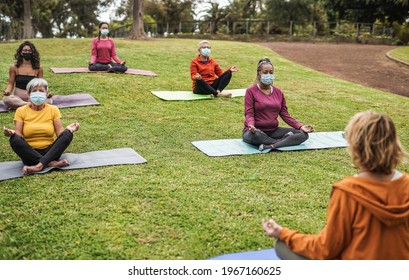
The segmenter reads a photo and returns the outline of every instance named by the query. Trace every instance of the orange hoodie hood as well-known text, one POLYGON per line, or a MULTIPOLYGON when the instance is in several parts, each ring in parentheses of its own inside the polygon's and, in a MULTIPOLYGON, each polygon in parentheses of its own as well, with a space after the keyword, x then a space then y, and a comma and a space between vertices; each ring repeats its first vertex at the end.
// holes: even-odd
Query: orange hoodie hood
POLYGON ((389 227, 399 225, 409 221, 409 175, 403 173, 401 177, 393 181, 383 182, 370 179, 355 177, 350 176, 334 184, 334 187, 348 194, 353 199, 368 210, 374 216, 384 224, 389 227))

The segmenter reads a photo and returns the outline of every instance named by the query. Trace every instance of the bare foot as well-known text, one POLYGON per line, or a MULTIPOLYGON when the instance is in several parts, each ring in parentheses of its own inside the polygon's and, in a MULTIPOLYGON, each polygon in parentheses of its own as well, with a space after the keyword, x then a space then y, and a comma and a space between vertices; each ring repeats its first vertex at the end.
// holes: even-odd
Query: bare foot
POLYGON ((38 164, 34 166, 24 166, 23 169, 23 174, 26 175, 36 172, 38 172, 42 170, 43 169, 43 165, 41 164, 42 163, 38 164))
POLYGON ((218 97, 231 98, 232 97, 232 93, 220 93, 216 96, 218 97))
POLYGON ((56 161, 52 161, 49 163, 48 164, 49 167, 65 167, 70 165, 70 163, 65 159, 61 159, 63 160, 56 161))

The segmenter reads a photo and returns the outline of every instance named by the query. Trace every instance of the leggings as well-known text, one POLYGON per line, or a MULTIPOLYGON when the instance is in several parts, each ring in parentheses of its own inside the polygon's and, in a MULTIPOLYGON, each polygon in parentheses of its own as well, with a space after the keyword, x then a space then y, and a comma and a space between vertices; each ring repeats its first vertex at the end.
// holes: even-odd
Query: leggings
POLYGON ((274 247, 277 255, 280 259, 285 260, 309 260, 309 259, 301 255, 295 253, 282 241, 278 239, 277 240, 274 247))
POLYGON ((89 67, 88 67, 90 71, 105 71, 112 72, 123 73, 127 71, 128 67, 122 64, 114 63, 102 63, 96 62, 94 63, 89 65, 89 67))
POLYGON ((303 131, 292 128, 288 128, 278 127, 275 131, 271 132, 264 132, 258 129, 254 134, 249 130, 244 131, 242 135, 243 141, 249 144, 253 145, 258 146, 262 144, 273 144, 275 148, 298 145, 302 143, 308 139, 308 133, 303 132, 303 131))
POLYGON ((30 146, 20 135, 15 134, 10 137, 10 144, 13 150, 22 160, 24 164, 29 166, 36 165, 39 163, 43 163, 43 166, 47 166, 49 162, 59 160, 62 154, 70 144, 73 138, 73 134, 68 130, 64 130, 50 146, 45 149, 35 149, 30 146))
POLYGON ((217 90, 219 90, 219 92, 222 92, 230 82, 232 75, 230 71, 226 71, 211 84, 211 85, 206 82, 202 79, 203 80, 196 80, 195 87, 193 91, 196 94, 201 94, 208 95, 212 94, 215 96, 219 95, 218 94, 217 90))

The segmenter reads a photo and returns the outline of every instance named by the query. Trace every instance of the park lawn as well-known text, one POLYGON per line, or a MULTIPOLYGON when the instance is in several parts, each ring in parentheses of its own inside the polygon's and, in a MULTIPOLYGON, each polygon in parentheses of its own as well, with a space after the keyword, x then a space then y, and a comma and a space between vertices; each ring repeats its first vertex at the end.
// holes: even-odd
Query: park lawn
MULTIPOLYGON (((325 223, 326 211, 332 183, 356 172, 345 149, 334 149, 315 151, 289 152, 215 158, 206 156, 191 145, 191 141, 230 138, 240 138, 243 125, 243 98, 166 102, 151 94, 149 90, 188 90, 192 87, 189 75, 189 62, 197 53, 198 40, 164 39, 141 41, 116 40, 119 58, 126 59, 129 67, 155 71, 159 77, 150 77, 114 74, 53 74, 48 67, 85 67, 89 58, 91 39, 35 39, 35 43, 41 54, 45 75, 54 94, 90 93, 100 102, 101 106, 61 109, 64 125, 78 119, 81 126, 67 152, 79 153, 98 150, 127 147, 133 148, 147 160, 147 164, 115 166, 67 171, 57 171, 0 182, 0 259, 206 259, 220 254, 270 248, 274 241, 266 237, 260 225, 261 218, 274 217, 280 223, 306 233, 318 233, 325 223)), ((212 54, 224 70, 235 64, 241 70, 232 77, 231 88, 246 88, 255 81, 257 60, 269 55, 275 65, 276 85, 284 91, 290 113, 301 122, 314 125, 316 131, 341 131, 356 112, 371 109, 387 113, 394 119, 403 145, 409 148, 409 129, 407 119, 409 103, 407 98, 373 89, 331 77, 286 60, 264 47, 249 43, 212 41, 212 54)), ((1 86, 6 87, 8 70, 18 43, 1 43, 0 72, 1 86)), ((0 139, 0 161, 19 160, 9 146, 6 137, 0 139)), ((0 113, 1 124, 12 127, 14 113, 0 113)), ((408 163, 399 167, 407 173, 408 163)))
POLYGON ((405 62, 409 63, 409 46, 404 46, 402 47, 397 48, 393 50, 392 50, 390 54, 392 55, 392 57, 396 58, 405 62))

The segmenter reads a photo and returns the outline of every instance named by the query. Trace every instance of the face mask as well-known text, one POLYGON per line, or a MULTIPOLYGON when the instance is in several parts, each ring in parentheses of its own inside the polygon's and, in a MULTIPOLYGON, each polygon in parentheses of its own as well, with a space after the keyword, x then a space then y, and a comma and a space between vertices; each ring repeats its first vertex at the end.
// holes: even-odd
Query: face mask
POLYGON ((261 74, 260 80, 263 84, 267 85, 271 85, 273 82, 275 78, 273 74, 261 74))
POLYGON ((104 35, 105 36, 109 34, 109 30, 107 29, 101 29, 100 33, 101 31, 101 35, 104 35))
POLYGON ((45 92, 41 92, 37 91, 38 92, 34 92, 30 93, 30 101, 34 104, 38 106, 42 104, 46 101, 46 94, 45 92))
POLYGON ((33 56, 32 53, 22 53, 22 57, 27 61, 31 60, 33 56))
POLYGON ((201 52, 202 55, 208 57, 206 56, 210 56, 211 52, 211 49, 207 48, 203 48, 202 47, 201 52))

